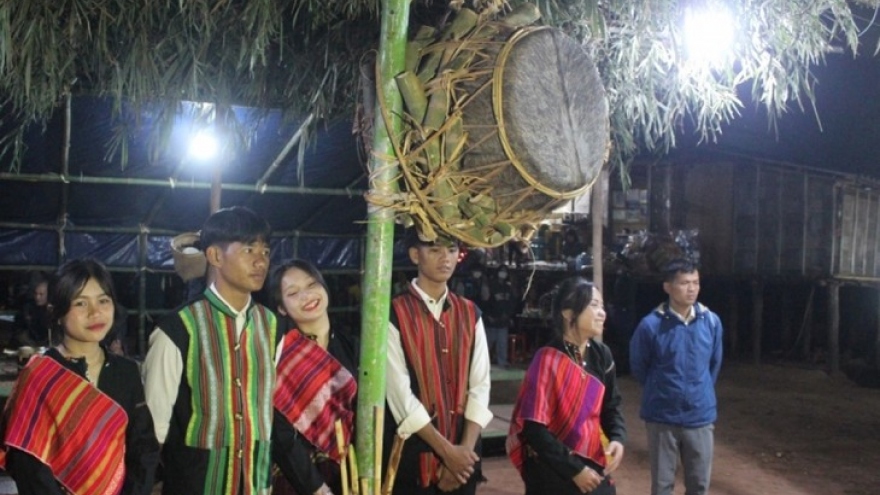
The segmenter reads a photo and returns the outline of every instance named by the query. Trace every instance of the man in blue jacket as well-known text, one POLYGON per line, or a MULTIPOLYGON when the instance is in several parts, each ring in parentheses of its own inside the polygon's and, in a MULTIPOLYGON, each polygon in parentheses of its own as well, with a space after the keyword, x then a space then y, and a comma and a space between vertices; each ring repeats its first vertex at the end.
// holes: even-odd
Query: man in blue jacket
POLYGON ((699 271, 690 261, 677 260, 670 263, 665 270, 663 288, 670 298, 643 318, 634 333, 630 343, 631 372, 643 386, 640 416, 646 422, 652 481, 651 495, 672 495, 679 458, 683 464, 686 495, 706 495, 709 489, 714 443, 714 426, 717 416, 717 405, 714 386, 722 363, 722 326, 717 315, 696 300, 700 290, 699 271))

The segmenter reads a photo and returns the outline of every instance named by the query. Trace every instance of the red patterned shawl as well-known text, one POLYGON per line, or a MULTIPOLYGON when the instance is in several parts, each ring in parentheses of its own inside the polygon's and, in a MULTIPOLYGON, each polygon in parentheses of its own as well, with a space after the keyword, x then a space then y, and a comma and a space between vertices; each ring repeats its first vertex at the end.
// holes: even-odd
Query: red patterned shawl
POLYGON ((335 432, 335 420, 342 419, 345 448, 349 445, 352 437, 354 413, 353 409, 357 388, 356 381, 349 371, 330 354, 297 330, 291 330, 284 337, 282 352, 277 368, 277 381, 273 404, 309 442, 336 462, 340 461, 335 432))
POLYGON ((588 373, 563 352, 552 347, 544 347, 535 354, 520 390, 514 409, 506 445, 507 452, 516 468, 523 474, 525 448, 521 436, 526 420, 545 425, 551 433, 574 453, 604 466, 606 461, 601 441, 600 413, 605 390, 604 384, 596 377, 588 373))
MULTIPOLYGON (((465 410, 469 385, 469 374, 477 319, 474 303, 451 292, 447 292, 447 308, 442 312, 439 322, 434 318, 415 289, 410 285, 409 292, 393 298, 392 306, 397 317, 402 346, 408 362, 414 373, 414 380, 418 383, 419 399, 430 415, 436 418, 439 433, 455 444, 459 435, 458 424, 465 410)), ((423 487, 438 482, 439 459, 432 453, 424 453, 420 459, 421 481, 423 487)))
MULTIPOLYGON (((3 438, 3 445, 29 453, 47 465, 61 484, 74 495, 116 495, 122 488, 125 472, 125 438, 128 419, 123 408, 88 382, 50 357, 35 356, 20 374, 5 411, 3 438)), ((0 456, 0 466, 5 466, 5 448, 0 456)))

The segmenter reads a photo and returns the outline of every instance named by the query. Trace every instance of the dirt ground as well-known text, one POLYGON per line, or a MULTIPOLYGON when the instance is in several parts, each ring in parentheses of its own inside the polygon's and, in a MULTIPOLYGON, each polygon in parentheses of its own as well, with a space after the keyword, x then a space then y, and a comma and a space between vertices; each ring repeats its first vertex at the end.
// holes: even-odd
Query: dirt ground
MULTIPOLYGON (((831 377, 822 371, 799 368, 791 365, 749 365, 732 363, 725 364, 718 385, 719 409, 711 490, 712 495, 876 495, 880 494, 880 390, 859 387, 843 376, 831 377)), ((630 376, 621 378, 629 437, 623 464, 615 475, 619 495, 648 495, 650 477, 644 426, 638 415, 640 388, 630 376)), ((506 457, 484 458, 485 474, 489 481, 477 490, 480 495, 522 494, 524 490, 518 475, 506 457)), ((675 495, 684 493, 679 474, 675 495)))

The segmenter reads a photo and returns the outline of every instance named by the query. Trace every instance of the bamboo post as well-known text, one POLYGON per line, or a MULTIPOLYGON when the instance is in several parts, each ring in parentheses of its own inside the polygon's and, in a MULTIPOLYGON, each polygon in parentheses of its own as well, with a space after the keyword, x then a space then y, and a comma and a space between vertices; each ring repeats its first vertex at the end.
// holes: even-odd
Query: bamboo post
POLYGON ((383 446, 384 424, 384 407, 375 407, 375 445, 374 458, 373 495, 381 495, 381 473, 383 446))
POLYGON ((349 448, 349 457, 350 475, 352 495, 359 495, 359 493, 364 493, 364 495, 370 495, 365 490, 359 490, 359 486, 362 486, 358 471, 357 458, 355 450, 349 448))
POLYGON ((340 471, 342 495, 349 495, 350 476, 349 478, 346 462, 347 462, 346 455, 345 440, 342 428, 342 420, 335 420, 335 434, 337 445, 337 449, 340 456, 340 471))
POLYGON ((877 298, 875 327, 874 355, 872 364, 875 369, 880 369, 880 289, 875 288, 875 294, 877 298))
POLYGON ((222 189, 222 170, 219 164, 215 164, 213 169, 212 178, 210 200, 210 213, 212 214, 220 210, 222 189))
POLYGON ((603 284, 603 246, 604 242, 603 235, 603 230, 605 219, 607 203, 606 194, 606 183, 608 175, 606 168, 604 166, 600 171, 597 179, 591 189, 591 210, 592 232, 592 255, 593 277, 593 284, 600 292, 604 293, 603 284))
POLYGON ((389 459, 384 482, 382 489, 382 495, 391 495, 393 488, 405 440, 405 438, 399 435, 395 435, 390 456, 389 459))
MULTIPOLYGON (((365 268, 363 280, 364 292, 362 319, 358 401, 356 450, 358 455, 358 467, 368 486, 375 476, 376 466, 373 455, 376 439, 372 413, 376 407, 385 408, 385 386, 388 322, 390 303, 394 224, 394 212, 390 209, 368 204, 368 217, 365 268)), ((369 164, 371 194, 386 197, 397 192, 398 165, 390 136, 400 137, 403 130, 403 103, 394 78, 405 69, 410 0, 382 0, 380 41, 377 59, 377 75, 376 88, 381 95, 377 102, 384 101, 388 108, 377 108, 375 112, 372 153, 369 164), (385 122, 385 115, 390 115, 390 121, 385 122)), ((362 487, 365 495, 369 493, 369 486, 362 487)))

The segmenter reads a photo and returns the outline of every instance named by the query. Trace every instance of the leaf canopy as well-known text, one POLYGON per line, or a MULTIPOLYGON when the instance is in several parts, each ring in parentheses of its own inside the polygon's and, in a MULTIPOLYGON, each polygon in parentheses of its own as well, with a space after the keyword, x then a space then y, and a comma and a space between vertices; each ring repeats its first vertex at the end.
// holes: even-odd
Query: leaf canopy
MULTIPOLYGON (((312 112, 320 118, 352 117, 355 111, 362 60, 379 45, 379 0, 0 0, 0 87, 4 108, 0 146, 14 168, 23 151, 24 128, 35 123, 44 123, 61 108, 66 95, 100 95, 114 99, 117 134, 105 144, 111 154, 122 154, 139 112, 149 108, 158 123, 152 145, 159 147, 183 108, 201 108, 196 118, 237 126, 227 110, 234 105, 281 109, 292 119, 312 112), (187 101, 211 103, 211 112, 198 105, 182 105, 187 101)), ((857 8, 877 8, 880 0, 745 0, 722 2, 732 10, 739 31, 726 65, 696 68, 688 66, 682 44, 684 7, 696 3, 671 0, 535 0, 546 24, 557 26, 581 41, 597 63, 607 91, 611 111, 612 161, 625 175, 627 160, 640 151, 667 151, 684 127, 695 129, 703 139, 712 140, 743 106, 736 89, 750 83, 752 98, 776 118, 793 105, 811 105, 816 80, 812 70, 829 52, 847 50, 857 54, 860 32, 857 8)), ((451 1, 415 0, 410 26, 443 24, 452 9, 461 7, 508 9, 522 2, 493 0, 451 1)), ((723 0, 698 0, 706 5, 723 0)))

